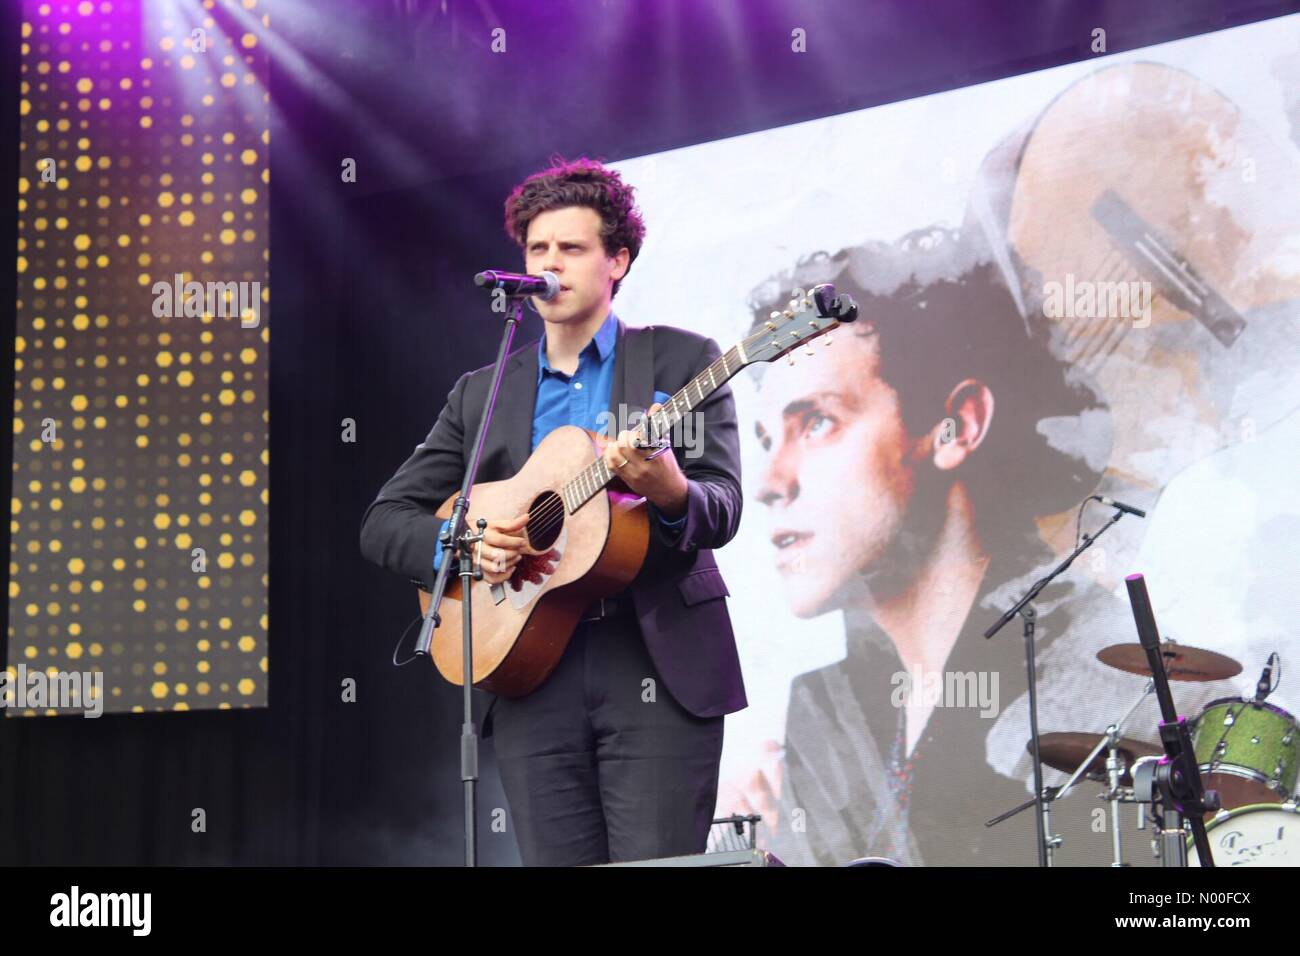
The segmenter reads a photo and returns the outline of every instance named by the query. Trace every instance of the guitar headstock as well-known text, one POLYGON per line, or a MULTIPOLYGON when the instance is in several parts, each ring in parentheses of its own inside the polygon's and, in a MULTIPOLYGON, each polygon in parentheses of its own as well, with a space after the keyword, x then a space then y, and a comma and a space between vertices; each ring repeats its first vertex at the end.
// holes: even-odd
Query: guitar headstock
MULTIPOLYGON (((837 296, 833 285, 826 282, 809 290, 795 289, 786 310, 772 312, 765 325, 743 340, 742 347, 746 364, 754 362, 771 362, 791 352, 799 346, 827 333, 842 323, 854 321, 858 315, 857 305, 847 293, 837 296)), ((809 344, 807 354, 816 354, 809 344)), ((790 364, 795 360, 791 354, 790 364)), ((825 344, 831 344, 828 337, 825 344)))

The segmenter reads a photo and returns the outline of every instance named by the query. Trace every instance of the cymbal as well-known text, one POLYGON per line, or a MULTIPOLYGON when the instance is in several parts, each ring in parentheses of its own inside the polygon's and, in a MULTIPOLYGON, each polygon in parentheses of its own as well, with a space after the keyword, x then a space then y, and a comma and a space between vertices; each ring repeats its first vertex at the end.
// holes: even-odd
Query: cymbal
MULTIPOLYGON (((1100 734, 1072 732, 1040 733, 1040 753, 1042 761, 1045 765, 1066 773, 1072 773, 1104 736, 1100 734)), ((1138 757, 1163 754, 1163 750, 1147 743, 1129 738, 1119 738, 1118 747, 1123 766, 1120 779, 1121 786, 1132 786, 1130 769, 1138 757)), ((1107 778, 1105 764, 1108 751, 1104 749, 1092 762, 1084 773, 1088 778, 1105 782, 1107 778)), ((1026 743, 1026 749, 1031 751, 1031 743, 1026 743)))
MULTIPOLYGON (((1233 658, 1211 651, 1165 641, 1160 646, 1169 680, 1201 682, 1228 679, 1242 672, 1242 665, 1233 658)), ((1152 676, 1145 650, 1138 642, 1110 645, 1097 652, 1096 656, 1099 661, 1117 669, 1142 676, 1152 676)))

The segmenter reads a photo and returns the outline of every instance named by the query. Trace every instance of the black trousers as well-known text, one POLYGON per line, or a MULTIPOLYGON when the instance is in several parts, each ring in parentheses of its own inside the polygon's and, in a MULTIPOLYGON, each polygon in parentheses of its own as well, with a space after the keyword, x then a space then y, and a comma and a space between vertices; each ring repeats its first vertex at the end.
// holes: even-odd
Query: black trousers
POLYGON ((541 687, 521 699, 498 698, 494 704, 492 740, 522 859, 525 866, 568 866, 639 860, 704 852, 714 812, 723 739, 723 717, 698 718, 682 708, 667 690, 650 659, 634 615, 580 623, 555 671, 541 687))

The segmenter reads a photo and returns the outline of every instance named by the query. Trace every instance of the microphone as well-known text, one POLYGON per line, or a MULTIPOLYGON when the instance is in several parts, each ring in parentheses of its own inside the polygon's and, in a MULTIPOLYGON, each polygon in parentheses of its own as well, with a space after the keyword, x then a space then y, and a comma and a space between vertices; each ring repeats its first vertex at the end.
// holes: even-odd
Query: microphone
POLYGON ((1146 518, 1146 512, 1103 495, 1093 495, 1093 499, 1098 501, 1107 506, 1115 507, 1122 512, 1142 518, 1146 518))
POLYGON ((474 278, 476 285, 493 291, 502 290, 506 296, 513 298, 536 296, 544 301, 549 301, 559 293, 561 288, 560 281, 554 273, 546 271, 539 276, 511 273, 494 270, 479 272, 474 278))
POLYGON ((1277 653, 1273 652, 1268 659, 1258 682, 1256 690, 1255 702, 1259 703, 1263 702, 1272 691, 1272 677, 1274 664, 1274 660, 1278 657, 1277 653))

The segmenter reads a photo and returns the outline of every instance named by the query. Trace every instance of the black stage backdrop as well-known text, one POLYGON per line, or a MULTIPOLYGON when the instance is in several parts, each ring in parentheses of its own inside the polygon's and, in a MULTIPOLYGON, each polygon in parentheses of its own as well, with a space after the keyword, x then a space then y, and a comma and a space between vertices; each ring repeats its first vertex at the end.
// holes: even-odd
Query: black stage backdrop
MULTIPOLYGON (((362 562, 357 545, 360 516, 380 485, 427 432, 457 375, 493 359, 500 327, 468 280, 480 268, 517 266, 518 255, 501 230, 501 203, 511 185, 557 152, 612 160, 771 127, 1087 58, 1091 30, 1103 25, 1111 53, 1279 15, 1297 4, 1192 0, 1175 4, 934 2, 683 4, 582 3, 497 5, 513 52, 494 60, 486 50, 493 27, 478 4, 366 4, 334 1, 270 10, 280 42, 272 51, 271 258, 274 327, 271 366, 270 706, 259 710, 0 720, 0 864, 451 864, 460 860, 459 693, 423 664, 393 669, 392 648, 416 612, 412 587, 362 562), (792 25, 808 29, 811 49, 796 71, 772 69, 772 50, 788 48, 792 25), (340 163, 356 158, 357 183, 340 182, 340 163), (341 701, 341 683, 356 680, 357 702, 341 701), (206 833, 190 829, 195 808, 206 812, 206 833), (341 440, 344 418, 355 421, 356 442, 341 440)), ((19 4, 4 4, 0 182, 18 179, 19 4)), ((490 812, 504 804, 488 741, 483 748, 481 849, 486 864, 518 862, 512 838, 491 832, 490 812)), ((5 369, 13 370, 14 273, 0 275, 5 369)), ((14 249, 17 222, 13 199, 0 205, 0 242, 14 249)), ((541 333, 533 315, 516 344, 541 333)), ((672 316, 637 316, 633 322, 673 322, 672 316)))

